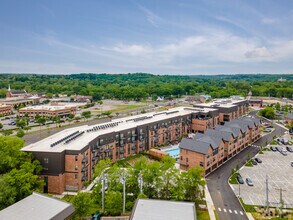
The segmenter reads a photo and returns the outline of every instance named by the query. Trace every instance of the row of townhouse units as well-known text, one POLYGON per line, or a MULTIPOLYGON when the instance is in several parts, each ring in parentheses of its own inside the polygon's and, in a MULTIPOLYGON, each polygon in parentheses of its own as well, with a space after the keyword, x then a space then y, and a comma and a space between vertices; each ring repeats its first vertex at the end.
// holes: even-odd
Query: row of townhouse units
POLYGON ((77 110, 78 109, 74 106, 63 106, 43 105, 39 105, 37 106, 32 106, 26 107, 19 109, 19 117, 24 117, 35 118, 36 116, 47 117, 51 117, 60 116, 61 118, 66 117, 67 117, 71 114, 75 114, 77 110))
POLYGON ((13 111, 12 106, 8 105, 0 104, 0 117, 3 116, 9 115, 13 114, 13 111))
POLYGON ((195 107, 212 108, 219 110, 219 116, 218 121, 219 119, 219 124, 223 124, 227 122, 231 121, 240 117, 248 112, 249 103, 248 100, 236 96, 229 99, 215 99, 211 102, 207 103, 200 103, 192 105, 195 107))
POLYGON ((207 129, 204 134, 198 133, 192 135, 188 138, 183 138, 179 146, 180 150, 180 168, 184 170, 188 170, 189 168, 198 166, 203 167, 206 176, 208 174, 223 164, 224 162, 233 157, 249 145, 257 140, 261 137, 260 121, 258 119, 245 117, 241 117, 230 122, 226 122, 224 125, 220 125, 213 129, 207 129))
POLYGON ((27 152, 31 152, 40 162, 43 167, 41 175, 45 182, 44 192, 60 194, 65 191, 77 191, 81 190, 85 182, 92 179, 95 165, 102 159, 109 158, 114 162, 141 152, 147 151, 153 147, 179 141, 180 139, 193 131, 197 131, 198 124, 205 120, 205 124, 202 129, 212 128, 216 125, 218 116, 218 110, 212 109, 178 107, 167 111, 159 112, 155 112, 112 120, 111 122, 94 125, 86 125, 67 129, 46 138, 38 142, 25 146, 22 150, 27 152))

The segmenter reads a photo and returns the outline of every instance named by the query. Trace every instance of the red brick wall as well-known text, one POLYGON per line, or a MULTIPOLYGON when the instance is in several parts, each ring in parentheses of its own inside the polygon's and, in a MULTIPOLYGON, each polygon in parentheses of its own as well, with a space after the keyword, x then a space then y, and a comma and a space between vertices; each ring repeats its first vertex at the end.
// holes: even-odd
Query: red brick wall
POLYGON ((64 192, 65 188, 65 183, 64 174, 60 174, 59 176, 48 176, 48 192, 56 194, 62 194, 64 192))

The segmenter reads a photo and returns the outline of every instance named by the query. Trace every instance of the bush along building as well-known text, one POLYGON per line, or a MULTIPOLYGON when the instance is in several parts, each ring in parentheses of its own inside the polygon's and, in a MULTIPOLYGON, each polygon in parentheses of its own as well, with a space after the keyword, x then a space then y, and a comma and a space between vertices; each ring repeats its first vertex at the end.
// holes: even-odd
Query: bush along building
POLYGON ((219 110, 211 108, 193 108, 179 107, 166 111, 149 113, 136 116, 122 118, 114 120, 108 123, 88 126, 88 125, 67 129, 46 138, 40 141, 25 147, 21 150, 31 152, 40 162, 43 167, 41 175, 45 182, 44 192, 60 194, 66 191, 78 191, 82 189, 86 181, 90 181, 94 172, 94 166, 102 159, 109 158, 114 162, 136 154, 150 150, 151 148, 174 142, 178 142, 183 137, 193 132, 199 132, 203 133, 208 129, 216 128, 219 121, 219 110))
POLYGON ((223 164, 224 162, 233 157, 254 142, 260 138, 260 123, 259 119, 242 117, 231 122, 227 122, 223 125, 218 126, 214 129, 207 129, 204 134, 198 133, 194 135, 189 138, 183 138, 180 144, 180 169, 187 170, 192 167, 201 166, 204 170, 206 175, 210 173, 217 168, 223 164))

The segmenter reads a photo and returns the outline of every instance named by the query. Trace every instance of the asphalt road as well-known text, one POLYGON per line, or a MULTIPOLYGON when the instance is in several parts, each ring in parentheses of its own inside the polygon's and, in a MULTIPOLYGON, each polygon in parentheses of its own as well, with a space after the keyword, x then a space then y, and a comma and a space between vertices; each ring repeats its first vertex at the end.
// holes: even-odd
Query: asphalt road
MULTIPOLYGON (((246 215, 234 193, 230 187, 228 183, 228 178, 230 177, 231 171, 238 163, 241 168, 245 163, 249 152, 251 158, 258 153, 259 149, 260 148, 251 146, 245 149, 233 158, 228 161, 223 165, 212 173, 206 178, 208 188, 212 198, 215 208, 220 220, 246 220, 248 219, 246 215), (243 215, 240 214, 243 213, 243 215)), ((274 136, 279 136, 283 134, 286 130, 280 126, 274 124, 275 130, 271 133, 261 138, 252 145, 259 146, 264 146, 271 142, 274 136)), ((257 111, 253 111, 250 115, 256 116, 257 111)))

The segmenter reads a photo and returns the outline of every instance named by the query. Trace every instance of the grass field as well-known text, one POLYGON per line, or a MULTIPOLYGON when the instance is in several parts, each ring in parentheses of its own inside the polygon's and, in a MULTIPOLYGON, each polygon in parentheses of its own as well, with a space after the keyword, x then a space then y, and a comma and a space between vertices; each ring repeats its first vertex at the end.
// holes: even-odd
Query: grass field
POLYGON ((209 215, 208 210, 204 210, 198 209, 196 211, 197 220, 210 220, 210 216, 209 215))

